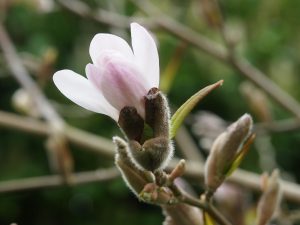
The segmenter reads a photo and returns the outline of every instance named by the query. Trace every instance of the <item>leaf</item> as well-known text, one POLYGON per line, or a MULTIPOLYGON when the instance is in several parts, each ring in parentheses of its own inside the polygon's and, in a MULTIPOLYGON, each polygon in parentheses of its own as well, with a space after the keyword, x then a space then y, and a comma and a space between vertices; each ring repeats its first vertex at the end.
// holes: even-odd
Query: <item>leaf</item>
POLYGON ((223 84, 223 80, 221 80, 217 82, 202 89, 188 99, 174 114, 171 119, 170 139, 171 139, 175 136, 178 129, 186 117, 196 105, 202 99, 213 90, 223 84))
POLYGON ((255 136, 257 135, 253 134, 249 136, 249 137, 244 144, 242 148, 238 153, 232 163, 230 167, 226 173, 225 177, 227 177, 231 175, 239 166, 244 158, 248 152, 250 148, 250 146, 253 142, 255 138, 255 136))
POLYGON ((204 225, 216 225, 215 221, 214 221, 210 215, 205 211, 204 211, 203 215, 204 225))

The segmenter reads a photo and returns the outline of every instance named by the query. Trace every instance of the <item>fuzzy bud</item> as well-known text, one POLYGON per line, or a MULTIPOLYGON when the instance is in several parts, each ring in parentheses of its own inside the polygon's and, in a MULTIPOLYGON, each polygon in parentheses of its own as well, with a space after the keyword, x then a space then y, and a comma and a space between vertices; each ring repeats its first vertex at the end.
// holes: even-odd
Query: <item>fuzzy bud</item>
POLYGON ((274 213, 278 207, 281 199, 281 194, 279 180, 279 172, 278 170, 274 170, 270 177, 266 176, 263 177, 263 183, 262 187, 263 191, 263 195, 261 197, 257 207, 257 220, 256 224, 259 225, 263 225, 267 224, 272 217, 273 217, 274 213))
POLYGON ((181 159, 176 166, 171 172, 169 176, 168 177, 168 181, 171 183, 173 183, 176 178, 180 177, 184 174, 186 166, 185 160, 183 159, 181 159))
POLYGON ((219 135, 213 144, 211 149, 210 154, 205 164, 205 184, 207 188, 208 192, 213 193, 219 187, 226 177, 226 173, 232 164, 237 154, 243 145, 245 140, 248 138, 251 132, 253 122, 251 116, 245 113, 240 119, 228 127, 226 131, 219 135))
POLYGON ((148 125, 152 128, 154 133, 154 137, 162 136, 166 138, 169 138, 169 123, 170 113, 168 103, 166 97, 156 88, 152 88, 148 93, 145 98, 146 117, 145 120, 148 125))
POLYGON ((148 182, 148 176, 143 173, 143 171, 139 170, 131 160, 131 159, 128 155, 128 145, 126 141, 119 137, 115 137, 114 136, 113 141, 116 146, 115 164, 120 171, 122 175, 123 179, 129 188, 133 191, 136 196, 142 191, 144 187, 148 182))
POLYGON ((129 140, 134 140, 139 142, 141 139, 143 133, 144 125, 144 121, 142 117, 138 114, 137 110, 133 107, 127 107, 129 106, 125 107, 120 111, 120 113, 118 123, 119 125, 122 129, 126 136, 129 140))
POLYGON ((146 137, 143 121, 136 111, 133 107, 127 107, 123 108, 120 114, 119 123, 120 127, 122 128, 128 139, 129 145, 129 155, 132 159, 132 160, 140 170, 156 171, 165 167, 173 154, 173 147, 171 142, 169 139, 169 109, 167 101, 165 97, 157 88, 152 88, 145 97, 145 122, 150 128, 152 130, 150 138, 146 137))
POLYGON ((161 187, 154 183, 147 183, 141 193, 139 195, 140 199, 148 203, 159 204, 174 204, 178 202, 178 200, 174 197, 173 193, 169 188, 165 187, 161 187))
POLYGON ((147 140, 143 143, 145 144, 141 145, 135 141, 131 141, 129 142, 130 150, 130 155, 132 159, 141 170, 145 170, 154 171, 161 168, 164 168, 166 164, 169 160, 171 155, 170 154, 170 149, 174 148, 170 145, 170 140, 163 137, 158 137, 147 140))

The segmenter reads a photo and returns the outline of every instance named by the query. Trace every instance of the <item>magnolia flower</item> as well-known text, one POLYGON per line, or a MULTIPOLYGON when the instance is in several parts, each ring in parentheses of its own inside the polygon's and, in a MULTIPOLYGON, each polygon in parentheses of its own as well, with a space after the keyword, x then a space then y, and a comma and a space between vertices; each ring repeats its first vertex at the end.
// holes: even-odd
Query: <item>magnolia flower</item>
POLYGON ((75 103, 90 111, 107 115, 116 121, 118 121, 120 111, 126 106, 135 107, 140 116, 145 117, 145 112, 144 97, 150 89, 159 85, 159 59, 156 45, 153 39, 146 29, 136 23, 132 23, 131 27, 132 49, 125 40, 115 35, 104 33, 97 34, 92 40, 90 44, 89 52, 93 63, 89 63, 86 67, 86 78, 70 70, 62 70, 55 73, 53 77, 54 82, 58 89, 68 98, 75 103))

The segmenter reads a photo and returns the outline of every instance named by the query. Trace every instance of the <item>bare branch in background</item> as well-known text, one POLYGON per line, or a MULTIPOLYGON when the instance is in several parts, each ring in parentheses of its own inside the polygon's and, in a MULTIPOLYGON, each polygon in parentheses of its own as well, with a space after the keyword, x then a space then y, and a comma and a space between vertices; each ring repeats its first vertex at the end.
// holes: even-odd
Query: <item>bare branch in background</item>
POLYGON ((175 138, 177 145, 181 151, 184 157, 185 158, 189 160, 194 161, 199 163, 203 163, 205 161, 204 160, 199 150, 199 149, 189 133, 187 129, 183 124, 179 129, 175 138))
POLYGON ((76 0, 56 0, 57 4, 58 4, 67 10, 77 15, 86 19, 89 19, 102 24, 106 24, 114 27, 123 28, 128 28, 130 23, 133 22, 138 22, 147 26, 148 27, 153 28, 157 27, 156 23, 150 19, 147 19, 139 17, 130 17, 109 11, 101 9, 92 10, 87 4, 82 1, 76 0))
POLYGON ((241 58, 233 58, 230 54, 231 51, 227 51, 222 45, 221 47, 219 43, 212 41, 205 37, 188 27, 176 21, 172 18, 166 15, 161 13, 157 8, 148 1, 142 0, 130 0, 135 4, 143 11, 149 16, 155 15, 157 19, 156 22, 160 26, 171 34, 172 34, 184 41, 191 44, 196 47, 200 50, 206 53, 238 71, 240 75, 246 78, 262 89, 264 91, 281 106, 290 112, 295 116, 300 118, 300 106, 298 102, 292 97, 284 91, 276 84, 271 80, 262 72, 249 63, 248 60, 241 58))
MULTIPOLYGON (((112 158, 114 154, 114 146, 111 140, 92 134, 70 126, 66 126, 65 130, 65 134, 68 139, 73 143, 77 144, 78 146, 85 147, 85 150, 89 151, 112 158)), ((16 114, 0 111, 0 124, 5 127, 23 131, 43 136, 47 136, 51 134, 51 127, 46 123, 29 117, 16 115, 16 114)))
POLYGON ((54 136, 59 137, 59 141, 51 147, 51 154, 48 158, 51 166, 55 166, 54 170, 61 172, 62 176, 64 177, 66 182, 70 182, 69 176, 73 169, 73 159, 69 150, 68 145, 65 139, 64 134, 64 129, 65 125, 64 121, 52 106, 32 78, 23 65, 11 40, 8 34, 2 24, 0 22, 0 45, 3 51, 4 55, 12 74, 15 78, 26 91, 34 102, 36 107, 44 118, 48 121, 50 133, 49 137, 51 140, 54 136))
MULTIPOLYGON (((25 90, 32 99, 38 114, 35 118, 22 116, 0 111, 0 127, 46 136, 47 149, 51 153, 47 160, 58 169, 59 175, 55 175, 17 179, 8 181, 0 181, 0 193, 6 193, 47 188, 59 187, 65 185, 76 185, 95 182, 103 182, 118 178, 120 174, 115 167, 111 168, 85 172, 73 173, 73 159, 68 144, 73 143, 84 151, 96 154, 101 158, 106 157, 112 163, 114 158, 125 181, 134 191, 139 200, 161 206, 166 209, 173 204, 186 224, 190 224, 191 218, 197 219, 195 225, 202 223, 200 209, 197 216, 187 216, 181 206, 184 205, 192 208, 196 207, 203 210, 204 224, 209 217, 220 225, 231 225, 230 221, 225 218, 213 204, 212 197, 217 188, 227 179, 227 174, 218 177, 221 171, 228 171, 228 165, 236 171, 228 178, 228 182, 255 192, 261 192, 261 176, 255 173, 237 169, 255 135, 248 138, 253 123, 251 118, 248 114, 244 134, 225 145, 226 149, 235 150, 227 160, 224 154, 218 155, 209 162, 216 163, 220 162, 217 158, 225 159, 221 161, 220 171, 213 166, 205 166, 199 149, 192 138, 184 127, 179 130, 176 139, 177 144, 183 156, 187 158, 188 162, 175 158, 168 160, 169 164, 162 168, 162 153, 173 151, 172 140, 176 132, 169 138, 169 128, 178 128, 178 123, 169 123, 169 110, 167 102, 164 97, 159 93, 164 105, 151 93, 151 98, 146 96, 146 117, 145 122, 138 123, 139 130, 130 125, 137 123, 134 119, 132 123, 125 123, 128 119, 117 120, 113 117, 124 132, 125 137, 132 141, 136 141, 135 134, 139 134, 137 143, 144 148, 134 148, 133 144, 127 146, 126 141, 119 141, 115 147, 111 140, 76 128, 66 124, 63 118, 55 109, 26 69, 6 29, 0 20, 0 47, 3 52, 3 57, 7 62, 9 71, 25 90), (193 197, 181 191, 174 180, 182 176, 196 184, 206 186, 201 197, 193 197), (145 123, 149 125, 155 136, 163 139, 151 140, 150 151, 156 153, 149 157, 148 151, 140 157, 138 150, 144 150, 147 137, 142 136, 145 123), (217 182, 217 185, 207 185, 207 169, 211 169, 210 177, 217 182), (43 117, 46 121, 41 121, 36 117, 43 117), (246 147, 241 148, 244 142, 246 147), (234 142, 235 148, 231 148, 234 142)), ((153 30, 159 28, 181 42, 182 51, 188 46, 192 46, 223 63, 246 79, 260 88, 284 109, 295 115, 295 119, 272 122, 271 117, 255 125, 255 131, 265 139, 272 132, 279 132, 294 131, 300 129, 300 103, 282 89, 262 72, 254 66, 245 58, 236 55, 234 43, 230 41, 226 28, 226 24, 218 4, 218 0, 201 0, 205 6, 203 10, 207 20, 213 28, 217 28, 224 40, 223 45, 200 34, 195 30, 178 22, 164 13, 150 1, 142 0, 129 0, 149 17, 144 18, 125 15, 123 9, 121 14, 102 9, 94 9, 82 0, 53 0, 62 8, 88 21, 107 25, 111 29, 118 28, 118 31, 125 32, 131 22, 138 22, 153 30)), ((283 196, 291 202, 300 203, 300 185, 287 181, 280 180, 283 196)), ((171 81, 165 86, 167 93, 175 76, 181 57, 177 57, 173 63, 178 65, 174 67, 171 75, 165 77, 171 81)), ((163 224, 179 224, 176 216, 167 214, 167 219, 163 224)), ((272 142, 268 139, 260 145, 265 147, 272 142)), ((262 209, 269 208, 268 201, 264 201, 262 209)), ((220 147, 224 139, 217 139, 220 147)), ((240 134, 241 130, 237 128, 234 133, 240 134)), ((167 158, 171 158, 172 154, 168 154, 167 158)), ((133 50, 136 51, 133 40, 133 50)), ((269 159, 271 154, 265 154, 269 159)), ((279 180, 275 179, 277 183, 279 188, 279 180)), ((154 90, 159 92, 158 87, 154 90)), ((296 214, 294 221, 298 218, 296 214)), ((275 163, 269 167, 274 167, 275 163)))
POLYGON ((42 92, 32 79, 27 71, 24 67, 20 59, 17 54, 15 49, 5 29, 0 22, 0 45, 2 49, 4 54, 4 58, 5 58, 12 73, 15 78, 25 89, 30 95, 35 102, 36 105, 45 119, 50 122, 56 124, 64 124, 62 118, 58 115, 42 92))
MULTIPOLYGON (((4 193, 22 191, 37 189, 58 187, 66 184, 65 183, 61 176, 57 175, 51 175, 47 176, 27 178, 21 178, 16 180, 6 181, 0 181, 0 193, 4 193)), ((76 173, 72 174, 72 181, 73 179, 72 185, 77 185, 90 183, 97 182, 104 182, 118 178, 120 174, 118 170, 114 167, 115 168, 103 169, 99 169, 95 171, 84 172, 76 173)))
MULTIPOLYGON (((83 146, 85 151, 90 151, 95 153, 112 159, 114 156, 114 147, 111 140, 91 134, 87 132, 71 127, 67 127, 66 132, 66 137, 72 142, 79 145, 79 146, 83 146)), ((9 113, 0 112, 0 125, 10 128, 21 130, 28 132, 45 136, 49 135, 49 125, 43 122, 26 118, 28 117, 19 116, 9 113)), ((229 181, 242 186, 256 191, 260 191, 260 175, 240 169, 238 169, 230 178, 229 176, 229 181)), ((300 203, 300 186, 296 184, 286 181, 282 181, 282 188, 284 197, 293 202, 300 203)), ((185 177, 193 180, 199 184, 203 179, 203 166, 197 162, 190 161, 186 163, 187 168, 186 169, 185 177)), ((178 161, 174 159, 167 168, 167 170, 171 170, 177 165, 178 161)))

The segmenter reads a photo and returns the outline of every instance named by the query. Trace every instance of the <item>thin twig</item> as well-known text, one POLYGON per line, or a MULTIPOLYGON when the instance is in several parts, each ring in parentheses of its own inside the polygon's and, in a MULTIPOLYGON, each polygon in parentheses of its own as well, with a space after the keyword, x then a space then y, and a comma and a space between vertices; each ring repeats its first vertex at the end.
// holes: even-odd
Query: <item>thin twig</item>
MULTIPOLYGON (((76 144, 79 146, 85 147, 85 150, 111 158, 114 156, 114 146, 111 140, 106 139, 101 137, 81 130, 70 126, 65 126, 65 132, 66 138, 68 138, 71 142, 76 144)), ((11 129, 15 129, 43 136, 48 136, 52 133, 50 125, 44 122, 25 116, 20 116, 16 114, 0 111, 0 126, 5 127, 11 129)))
POLYGON ((184 125, 182 125, 177 132, 175 138, 177 145, 181 151, 183 155, 186 159, 200 163, 204 162, 204 160, 199 150, 199 149, 192 138, 188 132, 188 131, 184 125))
POLYGON ((204 202, 188 195, 184 193, 183 193, 181 198, 182 202, 199 208, 205 210, 218 224, 225 225, 231 225, 231 223, 216 209, 213 205, 208 203, 209 202, 204 202))
POLYGON ((102 9, 98 9, 94 10, 87 4, 82 1, 76 0, 56 0, 56 1, 60 6, 69 11, 83 18, 87 19, 92 20, 99 23, 108 25, 119 28, 128 28, 129 24, 132 22, 138 22, 148 26, 149 27, 154 28, 158 26, 154 22, 150 20, 152 19, 147 19, 139 17, 129 17, 116 13, 102 9))
POLYGON ((300 119, 300 106, 298 102, 291 96, 284 91, 275 83, 271 80, 263 73, 252 65, 245 59, 237 59, 233 60, 229 52, 222 46, 217 43, 212 41, 196 32, 190 28, 186 27, 165 14, 163 14, 153 5, 149 1, 141 0, 130 0, 135 4, 143 11, 148 15, 155 15, 157 18, 156 22, 164 29, 170 33, 176 36, 182 40, 193 45, 199 49, 238 71, 240 75, 245 77, 259 87, 264 91, 281 106, 293 114, 300 119))
POLYGON ((5 29, 0 22, 0 46, 3 50, 4 56, 13 75, 16 79, 25 89, 30 95, 33 100, 40 111, 44 118, 50 122, 60 125, 64 124, 62 119, 53 108, 46 98, 42 92, 32 79, 27 71, 24 67, 20 59, 17 54, 15 49, 5 29))
POLYGON ((189 205, 192 206, 196 207, 205 211, 219 224, 222 225, 231 225, 231 224, 210 202, 205 199, 200 198, 198 199, 189 195, 179 187, 176 184, 172 183, 169 187, 177 197, 180 203, 184 203, 189 205))
POLYGON ((41 115, 45 118, 49 125, 50 131, 49 138, 46 146, 49 153, 48 155, 48 159, 51 169, 56 172, 60 172, 64 178, 67 183, 69 180, 69 176, 73 169, 73 158, 69 149, 68 144, 65 137, 65 123, 64 121, 52 106, 48 100, 23 65, 11 40, 2 23, 0 21, 0 46, 3 50, 4 56, 11 71, 14 77, 26 91, 35 104, 41 115))
MULTIPOLYGON (((15 180, 7 181, 0 181, 0 193, 7 193, 12 192, 29 190, 45 188, 56 187, 60 186, 65 185, 65 183, 62 177, 58 175, 51 175, 47 176, 28 178, 23 178, 15 180)), ((72 174, 72 181, 71 185, 87 184, 87 183, 108 181, 116 178, 120 175, 119 171, 114 167, 109 169, 99 169, 95 171, 83 172, 72 174)))
MULTIPOLYGON (((239 185, 257 192, 261 192, 261 178, 258 174, 240 169, 237 169, 228 179, 228 181, 233 183, 239 185)), ((283 193, 283 197, 284 197, 292 202, 300 203, 300 185, 287 181, 281 180, 282 189, 283 193)), ((190 162, 186 162, 186 171, 184 177, 191 179, 196 182, 199 183, 203 181, 204 169, 203 165, 196 162, 188 161, 190 162)), ((178 164, 178 160, 173 159, 168 166, 166 170, 170 171, 178 164)))
POLYGON ((300 119, 296 118, 294 119, 289 119, 278 121, 267 122, 259 123, 255 124, 254 129, 255 132, 259 134, 263 134, 267 132, 272 133, 277 133, 292 132, 299 131, 300 129, 300 119))
MULTIPOLYGON (((66 137, 72 142, 83 146, 85 151, 91 151, 102 156, 105 156, 112 159, 114 156, 114 147, 111 140, 101 137, 95 135, 72 127, 67 127, 66 137)), ((5 113, 0 111, 0 125, 5 127, 10 128, 21 130, 45 136, 49 135, 49 126, 44 122, 39 121, 20 116, 15 115, 10 113, 5 113)), ((256 191, 260 191, 260 176, 254 173, 239 169, 234 172, 234 174, 229 177, 229 181, 234 183, 256 191)), ((202 165, 197 162, 188 161, 186 164, 186 171, 185 176, 190 179, 194 180, 195 182, 200 183, 203 179, 204 170, 202 165)), ((282 188, 284 197, 293 202, 300 203, 300 186, 296 184, 286 181, 282 181, 282 188)), ((177 165, 178 161, 173 159, 167 168, 167 170, 171 171, 177 165)))

